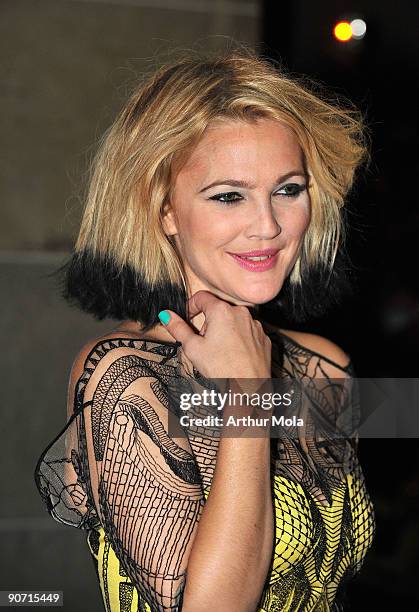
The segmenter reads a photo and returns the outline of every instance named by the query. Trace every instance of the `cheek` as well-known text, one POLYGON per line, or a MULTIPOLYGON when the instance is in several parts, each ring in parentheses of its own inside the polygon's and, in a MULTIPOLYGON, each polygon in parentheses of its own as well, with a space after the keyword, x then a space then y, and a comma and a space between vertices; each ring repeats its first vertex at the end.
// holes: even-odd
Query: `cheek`
POLYGON ((185 215, 179 220, 178 227, 179 238, 183 247, 184 255, 191 261, 203 261, 207 253, 208 258, 212 257, 214 249, 221 248, 235 236, 237 224, 231 222, 231 218, 224 214, 211 214, 210 211, 202 209, 201 213, 197 213, 185 215))
POLYGON ((309 207, 303 206, 298 209, 288 211, 288 215, 283 220, 284 229, 286 230, 288 239, 293 242, 300 242, 302 239, 309 225, 311 216, 309 207))
POLYGON ((232 217, 221 213, 219 214, 209 214, 203 211, 201 215, 190 216, 185 225, 185 238, 188 242, 199 243, 202 248, 222 245, 237 233, 238 224, 237 219, 232 223, 232 217))
POLYGON ((183 215, 178 219, 178 232, 180 237, 182 241, 185 245, 189 244, 193 244, 198 237, 202 236, 202 233, 205 232, 205 224, 202 216, 195 213, 190 212, 183 215))

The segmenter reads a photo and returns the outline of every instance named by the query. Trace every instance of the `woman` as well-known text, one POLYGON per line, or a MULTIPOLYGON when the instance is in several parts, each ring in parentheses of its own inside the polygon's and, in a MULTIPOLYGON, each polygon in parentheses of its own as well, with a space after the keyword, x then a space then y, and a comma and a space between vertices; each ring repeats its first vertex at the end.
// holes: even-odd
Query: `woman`
MULTIPOLYGON (((218 437, 205 428, 184 430, 172 391, 180 381, 187 389, 208 387, 208 379, 223 378, 237 391, 241 379, 280 379, 302 383, 304 403, 334 426, 353 401, 353 369, 346 352, 324 337, 279 328, 285 317, 298 320, 323 311, 338 294, 337 258, 342 249, 344 198, 366 153, 362 123, 356 111, 331 104, 250 51, 232 51, 213 57, 179 59, 157 70, 138 87, 104 138, 94 163, 87 202, 74 254, 65 269, 65 297, 98 318, 111 317, 121 322, 111 333, 87 343, 76 358, 70 375, 67 425, 43 453, 36 468, 36 484, 53 518, 86 531, 106 610, 254 611, 259 610, 338 610, 342 604, 345 585, 360 569, 375 532, 374 512, 356 455, 357 439, 327 436, 324 429, 273 437, 269 420, 262 430, 251 424, 228 436, 224 424, 218 437), (336 379, 342 392, 336 396, 336 379)), ((226 405, 225 415, 233 414, 234 405, 226 405)))

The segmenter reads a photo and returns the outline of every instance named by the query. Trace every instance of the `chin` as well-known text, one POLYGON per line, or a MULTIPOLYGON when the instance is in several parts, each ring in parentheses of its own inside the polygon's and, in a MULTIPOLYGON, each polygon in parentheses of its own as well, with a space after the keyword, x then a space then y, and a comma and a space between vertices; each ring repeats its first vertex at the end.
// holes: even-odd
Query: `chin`
POLYGON ((265 291, 257 290, 251 295, 242 296, 241 300, 249 305, 260 305, 266 303, 270 301, 276 297, 282 288, 282 284, 279 288, 271 291, 265 291))

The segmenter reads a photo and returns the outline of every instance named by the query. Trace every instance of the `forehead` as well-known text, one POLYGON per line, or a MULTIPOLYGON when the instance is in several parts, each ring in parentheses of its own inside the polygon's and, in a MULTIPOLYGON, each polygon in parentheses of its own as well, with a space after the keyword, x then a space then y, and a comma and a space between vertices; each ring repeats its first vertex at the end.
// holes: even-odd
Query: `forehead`
POLYGON ((225 170, 227 165, 230 170, 249 170, 257 168, 273 168, 277 172, 278 166, 290 164, 294 166, 303 162, 303 154, 297 137, 292 129, 276 120, 264 118, 249 122, 234 120, 215 120, 208 126, 203 135, 184 165, 180 174, 194 174, 207 173, 212 171, 225 170))

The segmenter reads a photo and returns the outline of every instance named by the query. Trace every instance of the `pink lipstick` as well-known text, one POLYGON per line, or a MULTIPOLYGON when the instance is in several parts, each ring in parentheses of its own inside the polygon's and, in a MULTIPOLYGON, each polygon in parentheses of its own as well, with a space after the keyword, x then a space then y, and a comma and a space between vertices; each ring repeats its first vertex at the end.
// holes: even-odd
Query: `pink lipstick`
POLYGON ((263 271, 268 270, 274 267, 277 261, 277 255, 280 249, 267 249, 263 250, 257 250, 238 254, 236 253, 229 253, 237 262, 242 268, 252 271, 263 271), (251 258, 258 258, 256 259, 249 259, 251 258))

